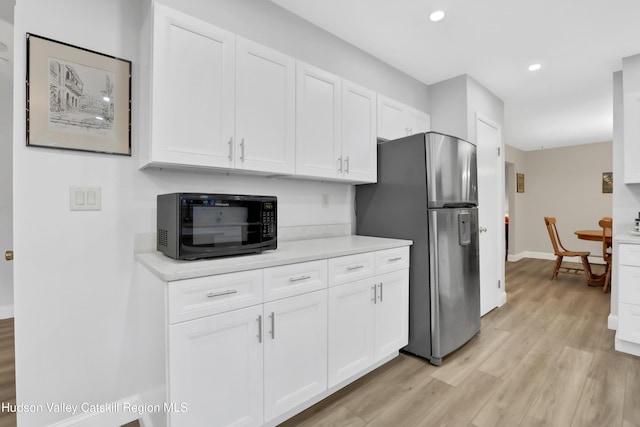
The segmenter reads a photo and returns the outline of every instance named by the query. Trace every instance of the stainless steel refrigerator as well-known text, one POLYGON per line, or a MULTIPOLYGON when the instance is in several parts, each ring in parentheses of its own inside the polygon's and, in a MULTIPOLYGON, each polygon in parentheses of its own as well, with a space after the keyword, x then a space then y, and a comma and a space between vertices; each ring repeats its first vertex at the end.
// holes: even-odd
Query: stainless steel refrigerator
POLYGON ((430 132, 378 144, 378 183, 356 186, 356 212, 357 234, 363 235, 409 239, 413 240, 410 263, 409 343, 403 350, 427 358, 433 365, 441 365, 443 357, 462 346, 480 331, 480 297, 476 147, 471 143, 451 136, 430 132))

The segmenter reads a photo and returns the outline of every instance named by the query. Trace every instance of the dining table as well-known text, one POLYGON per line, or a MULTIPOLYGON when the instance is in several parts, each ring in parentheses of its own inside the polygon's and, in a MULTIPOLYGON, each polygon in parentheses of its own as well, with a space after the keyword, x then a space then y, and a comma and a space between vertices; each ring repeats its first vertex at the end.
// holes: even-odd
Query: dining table
MULTIPOLYGON (((603 229, 598 229, 596 230, 579 230, 574 232, 578 239, 592 241, 597 241, 602 242, 603 238, 603 229)), ((605 238, 608 245, 611 246, 612 241, 611 230, 606 230, 605 238)))
MULTIPOLYGON (((603 242, 603 229, 602 229, 588 230, 578 230, 574 232, 578 239, 592 241, 603 242)), ((591 277, 588 281, 589 286, 603 286, 606 274, 606 269, 604 273, 600 275, 591 273, 591 277)), ((605 241, 608 247, 612 247, 612 239, 611 230, 607 229, 605 232, 605 241)), ((608 263, 605 267, 608 268, 608 263)))

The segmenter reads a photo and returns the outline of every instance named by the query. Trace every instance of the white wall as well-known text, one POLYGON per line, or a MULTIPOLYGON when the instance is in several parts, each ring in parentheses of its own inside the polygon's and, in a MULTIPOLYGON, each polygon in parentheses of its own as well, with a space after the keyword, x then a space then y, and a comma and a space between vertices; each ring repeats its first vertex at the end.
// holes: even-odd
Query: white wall
POLYGON ((429 86, 429 94, 431 106, 430 114, 431 118, 431 130, 437 132, 454 136, 468 140, 469 131, 467 119, 467 75, 461 75, 429 86))
MULTIPOLYGON (((18 0, 15 17, 14 162, 15 272, 16 358, 17 402, 44 405, 48 402, 80 403, 85 402, 104 403, 126 398, 136 393, 135 374, 135 285, 132 281, 134 237, 155 232, 155 198, 157 194, 178 191, 272 194, 279 197, 279 221, 284 229, 327 224, 342 226, 348 233, 353 207, 353 185, 165 170, 137 170, 137 158, 25 147, 25 94, 23 78, 25 74, 25 33, 29 32, 133 61, 133 146, 137 144, 138 113, 146 106, 139 104, 136 86, 145 78, 138 73, 138 34, 148 2, 124 0, 59 0, 44 2, 37 0, 18 0), (71 185, 102 186, 102 210, 98 212, 69 212, 68 190, 71 185), (322 193, 329 194, 329 208, 321 208, 322 193)), ((328 70, 423 110, 428 106, 427 87, 272 4, 262 0, 173 0, 166 2, 228 29, 328 70)), ((70 417, 70 414, 46 412, 17 414, 20 427, 41 426, 70 417)), ((119 425, 105 413, 106 425, 119 425)))
POLYGON ((0 19, 0 42, 7 44, 7 51, 0 54, 0 319, 13 317, 13 264, 4 260, 5 251, 13 249, 12 208, 12 135, 13 125, 12 121, 13 83, 12 61, 13 45, 13 25, 0 19), (2 61, 4 57, 8 62, 2 61))

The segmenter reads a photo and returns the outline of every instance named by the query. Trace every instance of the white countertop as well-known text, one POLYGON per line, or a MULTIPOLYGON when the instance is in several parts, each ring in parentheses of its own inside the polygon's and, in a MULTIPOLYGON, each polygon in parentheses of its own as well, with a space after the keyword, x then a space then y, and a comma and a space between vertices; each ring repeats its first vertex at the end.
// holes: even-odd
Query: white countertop
POLYGON ((628 232, 624 233, 620 233, 615 235, 614 240, 616 243, 635 244, 640 244, 640 235, 635 235, 628 232))
POLYGON ((344 236, 318 239, 278 242, 278 249, 271 251, 267 251, 260 254, 229 257, 206 260, 186 261, 177 261, 157 252, 135 254, 137 260, 163 281, 174 281, 226 273, 256 269, 316 260, 407 246, 413 244, 411 240, 390 239, 364 236, 344 236))

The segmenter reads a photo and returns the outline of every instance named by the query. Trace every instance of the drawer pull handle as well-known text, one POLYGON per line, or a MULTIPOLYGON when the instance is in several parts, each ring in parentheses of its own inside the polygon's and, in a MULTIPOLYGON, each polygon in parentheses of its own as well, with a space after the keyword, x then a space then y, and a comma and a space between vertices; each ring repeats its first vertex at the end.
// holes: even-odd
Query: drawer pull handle
POLYGON ((364 268, 364 265, 354 265, 356 266, 351 266, 347 267, 347 270, 351 271, 360 269, 364 268))
POLYGON ((260 343, 262 343, 262 315, 259 315, 257 319, 256 319, 258 323, 258 332, 257 336, 259 344, 260 343))
POLYGON ((288 280, 291 282, 296 282, 306 280, 311 278, 312 277, 308 275, 305 275, 297 277, 292 277, 288 280))
POLYGON ((224 291, 215 293, 208 293, 207 296, 206 294, 207 298, 213 298, 215 297, 229 295, 234 294, 238 292, 237 290, 228 290, 224 291))
POLYGON ((392 257, 394 258, 389 258, 388 260, 389 262, 393 262, 397 261, 402 260, 402 257, 392 257))
POLYGON ((275 312, 272 312, 269 317, 270 317, 271 321, 271 332, 270 330, 271 338, 274 339, 275 339, 275 312))

